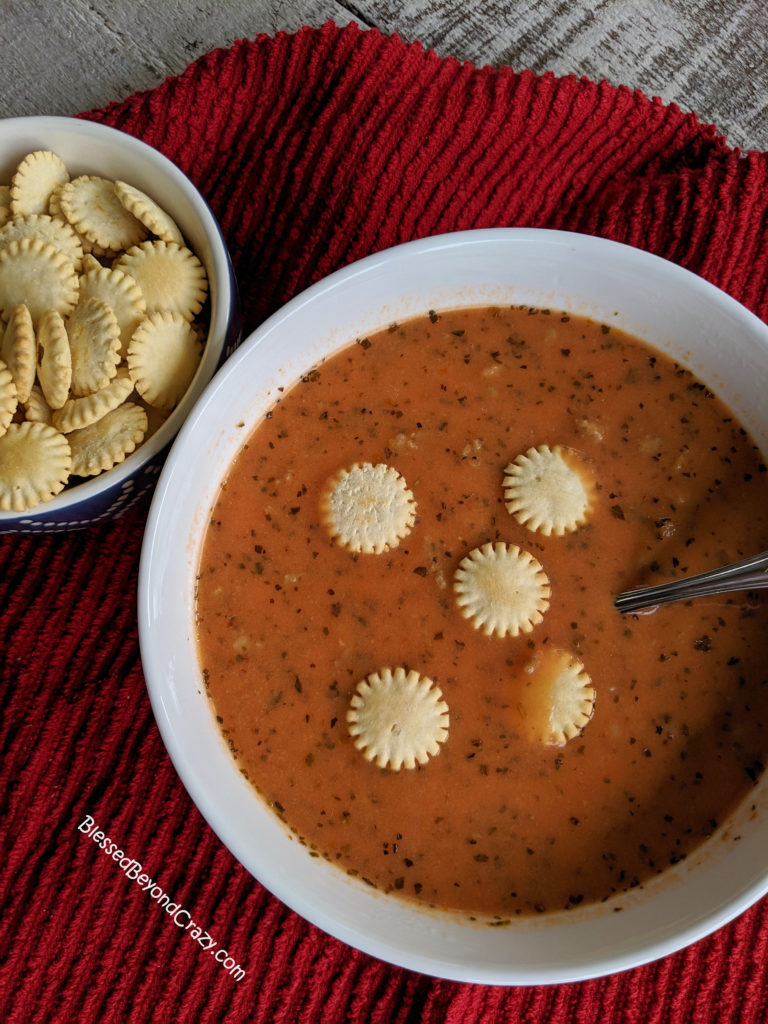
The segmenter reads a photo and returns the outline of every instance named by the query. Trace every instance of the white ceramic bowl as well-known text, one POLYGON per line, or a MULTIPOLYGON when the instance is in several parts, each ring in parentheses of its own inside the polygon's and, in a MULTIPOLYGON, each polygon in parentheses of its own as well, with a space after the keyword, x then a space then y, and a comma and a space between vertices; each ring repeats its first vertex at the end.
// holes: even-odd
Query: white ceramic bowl
POLYGON ((527 303, 564 309, 614 324, 652 343, 689 367, 731 405, 763 450, 768 452, 768 328, 734 300, 696 276, 658 258, 619 244, 574 234, 534 229, 499 229, 459 233, 410 243, 365 259, 334 274, 299 295, 258 329, 216 376, 182 428, 164 468, 153 499, 142 555, 139 588, 141 654, 154 712, 170 756, 195 803, 232 853, 273 893, 307 919, 346 942, 380 958, 411 969, 456 980, 500 984, 566 983, 632 967, 679 949, 732 919, 768 890, 768 777, 764 777, 745 803, 700 850, 644 886, 601 905, 517 920, 504 929, 481 927, 380 895, 319 858, 312 858, 263 804, 239 773, 217 727, 202 686, 196 654, 192 596, 202 535, 219 482, 248 432, 274 402, 279 385, 289 385, 322 356, 376 328, 432 308, 499 302, 527 303))
POLYGON ((64 490, 52 500, 24 513, 0 512, 0 533, 54 532, 92 525, 114 518, 134 505, 154 487, 164 457, 177 430, 221 362, 237 346, 241 329, 237 287, 224 238, 214 217, 198 190, 177 166, 152 147, 116 129, 76 118, 37 116, 0 120, 0 181, 8 182, 16 165, 27 153, 40 149, 51 149, 65 161, 71 176, 88 173, 124 180, 148 193, 175 219, 186 239, 207 269, 210 289, 210 322, 207 340, 201 363, 186 395, 160 429, 121 464, 106 473, 64 490))

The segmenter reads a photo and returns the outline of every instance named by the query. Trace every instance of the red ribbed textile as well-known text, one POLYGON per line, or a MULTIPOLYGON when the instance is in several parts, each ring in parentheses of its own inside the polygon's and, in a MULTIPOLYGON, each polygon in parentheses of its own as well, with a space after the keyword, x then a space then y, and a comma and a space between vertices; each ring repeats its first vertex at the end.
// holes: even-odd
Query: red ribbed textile
MULTIPOLYGON (((456 984, 409 973, 347 948, 288 911, 241 868, 202 820, 174 772, 151 715, 139 658, 135 608, 138 561, 146 510, 140 508, 112 525, 73 534, 0 539, 0 660, 2 709, 0 1019, 5 1024, 45 1022, 195 1022, 469 1024, 765 1022, 768 1018, 768 902, 763 901, 723 930, 682 952, 640 969, 582 984, 510 989, 456 984), (78 828, 87 813, 244 967, 245 977, 236 982, 78 828)), ((620 240, 672 259, 727 290, 763 318, 768 317, 768 170, 764 153, 737 153, 696 117, 631 90, 583 79, 472 67, 376 32, 332 25, 243 42, 209 54, 152 91, 85 115, 145 139, 175 161, 201 189, 224 227, 241 290, 247 331, 304 287, 350 261, 400 242, 441 232, 485 226, 522 225, 569 229, 620 240)))

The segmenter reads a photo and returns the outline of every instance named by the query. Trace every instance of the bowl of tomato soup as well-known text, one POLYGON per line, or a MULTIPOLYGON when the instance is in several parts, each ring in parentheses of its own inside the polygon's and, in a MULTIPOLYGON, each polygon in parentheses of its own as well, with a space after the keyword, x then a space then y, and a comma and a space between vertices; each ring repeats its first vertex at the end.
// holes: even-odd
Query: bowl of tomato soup
MULTIPOLYGON (((233 855, 266 887, 305 918, 356 948, 403 967, 458 981, 508 985, 571 982, 633 967, 673 952, 730 921, 768 891, 768 675, 764 669, 768 602, 754 591, 704 599, 621 616, 612 605, 619 591, 699 572, 768 549, 768 415, 768 328, 735 300, 682 268, 629 246, 577 234, 535 229, 488 229, 422 239, 366 258, 313 285, 260 326, 211 381, 182 428, 154 491, 138 582, 141 653, 153 709, 169 755, 195 803, 233 855), (384 467, 412 502, 387 541, 358 548, 328 521, 329 487, 360 466, 384 467), (539 611, 473 613, 457 599, 462 571, 504 552, 538 566, 539 611), (409 737, 351 710, 392 677, 441 702, 441 727, 407 763, 390 753, 409 737), (510 501, 516 470, 560 452, 588 491, 583 513, 564 525, 510 501), (564 687, 580 685, 580 718, 556 694, 555 676, 567 664, 564 687)), ((395 519, 395 496, 380 500, 386 522, 395 519)))

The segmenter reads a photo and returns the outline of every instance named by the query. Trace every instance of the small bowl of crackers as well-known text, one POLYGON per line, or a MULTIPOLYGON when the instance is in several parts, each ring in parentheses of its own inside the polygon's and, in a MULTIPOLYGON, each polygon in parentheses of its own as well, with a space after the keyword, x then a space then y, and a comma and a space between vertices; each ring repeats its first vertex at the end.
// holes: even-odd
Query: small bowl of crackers
POLYGON ((0 120, 0 533, 55 532, 96 525, 117 517, 151 494, 171 441, 214 372, 239 343, 241 328, 237 287, 223 234, 201 194, 179 168, 154 148, 118 130, 76 118, 34 116, 0 120))

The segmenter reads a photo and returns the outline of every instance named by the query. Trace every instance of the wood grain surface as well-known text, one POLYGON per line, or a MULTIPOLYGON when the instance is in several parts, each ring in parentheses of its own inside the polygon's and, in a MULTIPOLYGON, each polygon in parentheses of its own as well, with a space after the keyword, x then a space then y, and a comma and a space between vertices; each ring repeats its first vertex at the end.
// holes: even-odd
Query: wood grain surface
POLYGON ((703 121, 714 123, 734 147, 768 149, 768 5, 762 0, 577 0, 511 0, 463 0, 290 0, 100 0, 2 0, 0 7, 0 116, 46 113, 69 114, 125 98, 132 92, 151 88, 210 49, 262 33, 293 31, 306 24, 318 26, 331 18, 341 25, 352 21, 422 43, 439 54, 482 64, 578 75, 623 84, 697 112, 703 121))

